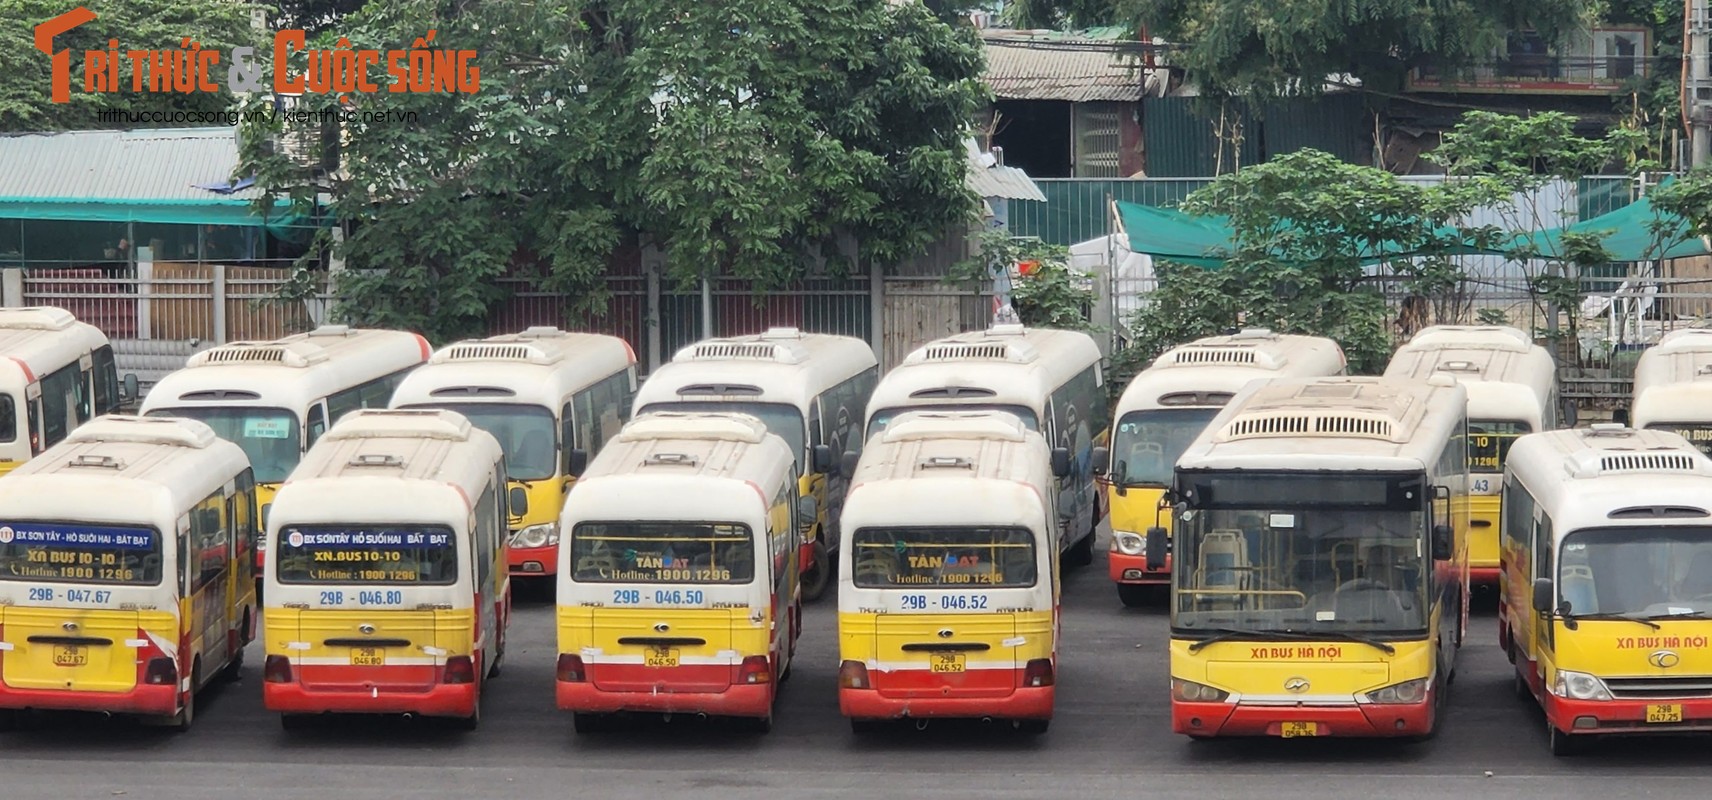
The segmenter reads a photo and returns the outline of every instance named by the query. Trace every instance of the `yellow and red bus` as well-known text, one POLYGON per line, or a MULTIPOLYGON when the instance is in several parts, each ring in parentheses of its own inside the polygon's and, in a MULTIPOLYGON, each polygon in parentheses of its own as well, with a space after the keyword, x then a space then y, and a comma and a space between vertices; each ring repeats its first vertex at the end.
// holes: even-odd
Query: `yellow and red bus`
POLYGON ((1466 462, 1466 390, 1446 377, 1423 383, 1367 377, 1327 377, 1254 382, 1237 395, 1178 460, 1172 491, 1178 549, 1172 584, 1170 663, 1172 729, 1192 737, 1236 736, 1425 737, 1436 731, 1467 621, 1466 462))
POLYGON ((21 710, 75 710, 136 715, 186 731, 195 720, 197 693, 218 677, 237 678, 245 649, 256 632, 256 597, 250 550, 258 527, 255 484, 243 452, 202 423, 186 419, 102 416, 76 428, 59 444, 0 479, 0 715, 8 722, 21 710))

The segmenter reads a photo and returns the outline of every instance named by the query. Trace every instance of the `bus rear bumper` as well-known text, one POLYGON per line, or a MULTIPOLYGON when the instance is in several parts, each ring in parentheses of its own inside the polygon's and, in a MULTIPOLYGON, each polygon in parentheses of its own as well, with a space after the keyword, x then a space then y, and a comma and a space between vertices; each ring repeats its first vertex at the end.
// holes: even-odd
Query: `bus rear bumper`
POLYGON ((424 691, 388 689, 381 687, 369 690, 309 690, 296 683, 263 683, 264 707, 271 712, 295 714, 340 713, 373 714, 416 714, 426 716, 466 718, 475 712, 479 689, 475 684, 438 685, 424 691))
POLYGON ((23 689, 0 686, 0 709, 20 710, 25 709, 155 715, 172 715, 178 713, 179 687, 172 685, 138 685, 127 691, 113 692, 42 689, 23 689))
POLYGON ((1282 736, 1284 723, 1314 723, 1314 731, 1309 735, 1319 737, 1405 737, 1426 735, 1433 730, 1435 698, 1430 692, 1428 699, 1420 704, 1370 704, 1275 706, 1243 705, 1239 703, 1199 703, 1172 701, 1173 731, 1195 737, 1230 736, 1282 736))
POLYGON ((867 720, 923 719, 941 718, 958 719, 977 719, 988 718, 1014 720, 1052 718, 1055 700, 1055 687, 1018 688, 1009 697, 964 698, 886 698, 878 690, 842 688, 838 691, 841 714, 849 718, 867 720))
POLYGON ((508 551, 508 562, 510 574, 515 577, 544 577, 556 575, 557 569, 557 545, 546 545, 541 547, 527 548, 512 546, 508 551))
POLYGON ((1668 735, 1673 733, 1712 732, 1712 699, 1658 699, 1651 702, 1639 700, 1583 701, 1557 697, 1548 693, 1545 697, 1545 713, 1550 725, 1567 734, 1619 734, 1668 735), (1680 708, 1681 722, 1647 723, 1648 706, 1675 705, 1680 708))
POLYGON ((1122 584, 1164 584, 1170 581, 1172 561, 1171 556, 1167 554, 1160 569, 1149 569, 1145 555, 1137 556, 1128 555, 1111 550, 1108 554, 1109 574, 1112 581, 1122 584))
POLYGON ((673 692, 666 689, 657 692, 627 691, 605 691, 588 682, 556 681, 555 686, 557 705, 560 710, 582 713, 681 713, 739 717, 765 718, 774 703, 774 686, 770 684, 733 685, 719 692, 673 692))

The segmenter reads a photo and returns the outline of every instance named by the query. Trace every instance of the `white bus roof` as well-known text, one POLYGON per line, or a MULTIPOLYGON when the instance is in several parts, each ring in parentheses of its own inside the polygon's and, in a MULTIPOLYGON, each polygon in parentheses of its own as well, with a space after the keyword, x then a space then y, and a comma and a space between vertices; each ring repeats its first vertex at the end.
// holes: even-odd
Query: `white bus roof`
MULTIPOLYGON (((168 524, 250 466, 239 446, 217 438, 210 427, 199 421, 168 417, 147 418, 107 415, 96 418, 73 430, 66 439, 8 474, 0 484, 0 516, 8 519, 71 520, 119 524, 168 524)), ((173 537, 177 530, 161 530, 162 535, 173 537)))
POLYGON ((67 310, 55 307, 40 306, 0 308, 0 356, 21 368, 22 383, 28 383, 78 360, 83 354, 107 345, 109 340, 98 328, 78 320, 67 310))
POLYGON ((632 409, 636 413, 649 404, 691 401, 739 401, 788 404, 805 411, 816 395, 878 364, 870 344, 854 337, 804 333, 794 328, 772 328, 761 334, 704 340, 678 350, 671 361, 655 369, 639 389, 632 409))
POLYGON ((143 414, 156 409, 205 403, 236 406, 281 406, 299 410, 317 399, 427 361, 431 351, 427 341, 418 334, 402 331, 352 328, 341 326, 323 326, 312 331, 265 342, 234 342, 195 354, 184 368, 166 375, 151 389, 142 406, 143 414))
POLYGON ((1449 375, 1465 385, 1469 393, 1469 418, 1480 421, 1515 420, 1529 423, 1535 431, 1542 430, 1545 411, 1556 383, 1556 364, 1547 350, 1535 344, 1525 332, 1509 326, 1433 326, 1423 329, 1396 351, 1383 374, 1393 378, 1423 380, 1434 374, 1449 375))
POLYGON ((1013 525, 1023 522, 1043 522, 1048 498, 1056 489, 1050 471, 1050 449, 1041 434, 1028 430, 1016 416, 999 411, 947 412, 916 412, 902 413, 867 443, 852 479, 842 518, 842 530, 851 531, 869 525, 1013 525))
POLYGON ((936 340, 915 350, 880 380, 868 404, 867 419, 882 409, 939 404, 1013 404, 1031 408, 1037 415, 1043 413, 1045 401, 1051 392, 1102 359, 1097 343, 1087 333, 999 324, 985 331, 969 332, 936 340))
POLYGON ((532 327, 520 333, 460 341, 432 353, 427 364, 409 373, 392 394, 391 407, 465 402, 522 403, 547 407, 557 411, 570 396, 610 376, 635 366, 635 354, 627 342, 619 337, 589 333, 567 332, 551 327, 532 327))
POLYGON ((1458 382, 1436 377, 1429 383, 1377 377, 1337 377, 1256 380, 1239 393, 1193 442, 1178 462, 1177 469, 1340 470, 1413 471, 1436 464, 1448 438, 1460 430, 1466 413, 1466 391, 1458 382))
POLYGON ((632 418, 589 464, 568 495, 561 520, 699 519, 703 521, 745 520, 761 516, 772 504, 777 487, 786 485, 792 475, 794 456, 789 446, 751 415, 717 412, 652 412, 632 418))
POLYGON ((1653 526, 1665 524, 1705 525, 1712 514, 1712 461, 1678 434, 1662 431, 1633 429, 1615 425, 1596 425, 1590 429, 1559 430, 1521 436, 1513 443, 1506 461, 1506 471, 1523 485, 1552 521, 1555 536, 1588 527, 1630 524, 1653 526))
POLYGON ((1154 360, 1150 367, 1137 374, 1122 394, 1114 410, 1114 418, 1138 410, 1191 406, 1218 406, 1254 379, 1281 377, 1309 377, 1341 374, 1346 369, 1346 359, 1338 343, 1325 337, 1273 333, 1266 329, 1247 329, 1235 334, 1207 337, 1173 347, 1154 360))
POLYGON ((497 441, 458 413, 444 410, 399 410, 359 409, 346 414, 315 443, 278 492, 270 513, 270 527, 311 521, 366 522, 382 523, 441 519, 452 513, 461 519, 492 480, 503 455, 497 441))
POLYGON ((1643 352, 1636 364, 1633 386, 1632 422, 1637 428, 1657 423, 1712 421, 1712 329, 1681 329, 1665 334, 1658 343, 1643 352))

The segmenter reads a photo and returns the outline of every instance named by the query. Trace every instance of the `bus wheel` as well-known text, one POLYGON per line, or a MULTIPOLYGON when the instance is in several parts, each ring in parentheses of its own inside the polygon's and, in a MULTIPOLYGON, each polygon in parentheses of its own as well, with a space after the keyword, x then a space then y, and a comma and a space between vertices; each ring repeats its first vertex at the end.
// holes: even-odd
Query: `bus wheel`
POLYGON ((1076 543, 1070 547, 1065 560, 1067 566, 1082 567, 1092 564, 1094 559, 1095 534, 1091 526, 1089 533, 1076 543))
POLYGON ((245 649, 240 647, 220 673, 221 680, 228 682, 236 682, 240 680, 245 658, 245 649))
POLYGON ((885 728, 886 721, 880 720, 851 718, 850 723, 853 734, 859 737, 867 737, 881 733, 885 728))
POLYGON ((1026 720, 1016 720, 1015 725, 1016 731, 1021 735, 1030 737, 1043 735, 1048 731, 1050 723, 1049 719, 1030 719, 1026 720))
POLYGON ((810 601, 818 600, 828 590, 832 577, 831 558, 824 545, 824 541, 818 540, 812 546, 812 564, 802 572, 802 595, 805 600, 810 601))
POLYGON ((1557 729, 1548 720, 1547 727, 1549 748, 1552 754, 1557 757, 1566 757, 1578 755, 1585 749, 1585 743, 1581 737, 1572 736, 1557 729))
POLYGON ((1522 664, 1519 660, 1512 672, 1513 691, 1517 699, 1532 703, 1534 699, 1531 688, 1522 672, 1522 664))
POLYGON ((505 653, 504 636, 503 632, 498 635, 498 640, 495 647, 493 658, 485 677, 489 679, 494 678, 500 675, 503 667, 505 653))
POLYGON ((469 732, 477 730, 481 722, 482 686, 478 682, 477 691, 470 716, 455 719, 455 724, 458 730, 469 732))
POLYGON ((178 714, 171 718, 169 725, 175 732, 187 732, 192 726, 194 721, 197 690, 201 687, 201 669, 199 658, 195 663, 189 688, 182 707, 178 714))
POLYGON ((20 711, 15 709, 0 709, 0 732, 4 732, 16 730, 19 726, 20 711))
POLYGON ((765 735, 771 732, 773 728, 773 712, 771 707, 769 707, 765 716, 756 718, 748 718, 746 728, 752 733, 756 735, 765 735))
POLYGON ((577 712, 572 715, 573 727, 576 733, 582 735, 602 733, 611 728, 611 715, 577 712))
POLYGON ((299 714, 285 713, 280 716, 281 728, 288 733, 297 733, 306 730, 310 727, 313 717, 306 714, 299 714))
POLYGON ((1117 585, 1117 592, 1122 603, 1125 607, 1138 608, 1146 605, 1152 593, 1149 586, 1140 584, 1121 584, 1117 585))

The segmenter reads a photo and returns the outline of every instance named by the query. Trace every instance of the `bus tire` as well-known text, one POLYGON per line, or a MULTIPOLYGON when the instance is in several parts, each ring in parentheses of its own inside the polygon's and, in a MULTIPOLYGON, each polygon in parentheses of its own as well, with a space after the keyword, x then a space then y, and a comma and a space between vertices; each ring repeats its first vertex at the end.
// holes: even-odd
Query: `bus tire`
POLYGON ((15 730, 19 727, 19 719, 22 712, 16 709, 0 709, 0 732, 7 732, 15 730))
POLYGON ((477 690, 471 714, 468 716, 454 719, 454 725, 459 731, 472 732, 478 729, 481 721, 482 692, 482 683, 477 683, 477 690))
POLYGON ((1561 731, 1547 721, 1548 746, 1553 756, 1558 757, 1571 757, 1581 754, 1585 749, 1586 742, 1580 737, 1574 736, 1561 731))
POLYGON ((1150 586, 1139 584, 1126 584, 1120 583, 1116 585, 1119 598, 1123 605, 1130 608, 1138 608, 1146 606, 1152 594, 1150 586))
POLYGON ((1515 697, 1519 700, 1534 703, 1534 698, 1531 687, 1522 672, 1522 663, 1518 661, 1512 672, 1512 686, 1515 697))
POLYGON ((611 715, 577 712, 572 714, 573 729, 578 735, 599 734, 611 729, 611 715))
POLYGON ((222 670, 219 677, 223 682, 237 682, 241 680, 243 667, 245 659, 245 648, 240 646, 222 670))
POLYGON ((805 601, 816 601, 824 595, 831 583, 832 577, 832 561, 822 539, 816 539, 812 549, 812 562, 802 573, 801 595, 805 601))
POLYGON ((867 737, 875 735, 883 731, 887 722, 883 720, 863 719, 851 718, 850 723, 853 735, 860 737, 867 737))
POLYGON ((1026 719, 1015 721, 1015 729, 1021 735, 1031 737, 1043 735, 1048 731, 1051 719, 1026 719))
POLYGON ((308 729, 312 724, 313 716, 305 714, 285 713, 280 715, 281 728, 288 733, 297 733, 308 729))
POLYGON ((1088 534, 1070 547, 1066 555, 1065 562, 1067 566, 1076 567, 1086 567, 1094 562, 1094 547, 1096 538, 1092 525, 1088 534))
POLYGON ((194 663, 190 685, 183 704, 179 712, 170 719, 168 725, 174 732, 181 733, 189 731, 194 723, 197 692, 201 685, 201 664, 199 658, 194 663))
POLYGON ((764 735, 768 734, 772 731, 774 722, 773 710, 770 706, 764 717, 747 718, 745 726, 749 732, 755 735, 764 735))

